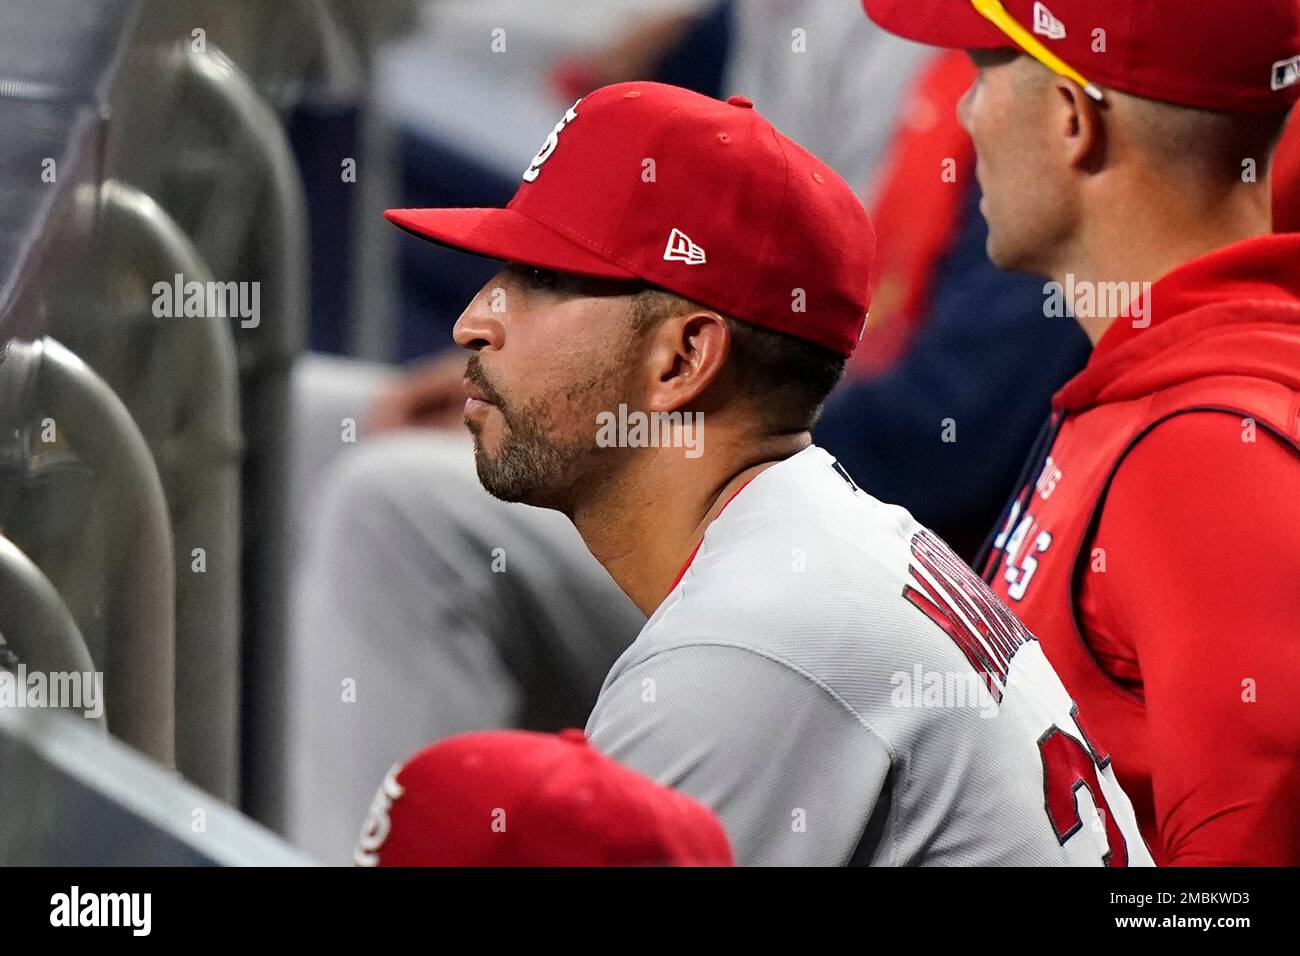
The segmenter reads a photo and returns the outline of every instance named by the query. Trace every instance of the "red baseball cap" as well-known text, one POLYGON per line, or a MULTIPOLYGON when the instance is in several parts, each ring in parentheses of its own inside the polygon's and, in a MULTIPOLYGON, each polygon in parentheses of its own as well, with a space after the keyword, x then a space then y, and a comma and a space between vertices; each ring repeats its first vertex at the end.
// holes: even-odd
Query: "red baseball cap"
POLYGON ((882 27, 901 36, 936 46, 967 49, 1018 48, 1040 59, 1027 45, 1038 45, 1096 87, 1109 88, 1140 97, 1207 109, 1230 111, 1283 111, 1300 98, 1300 0, 863 0, 867 14, 882 27))
POLYGON ((732 317, 813 341, 847 356, 860 340, 870 302, 869 272, 876 239, 866 212, 850 187, 832 169, 779 132, 741 96, 723 102, 680 88, 649 81, 606 86, 579 100, 564 114, 524 173, 522 184, 505 209, 403 209, 386 211, 385 218, 417 236, 480 255, 584 275, 646 282, 702 303, 732 317))
POLYGON ((557 735, 520 731, 497 731, 462 734, 432 745, 388 773, 373 803, 354 858, 362 866, 730 866, 734 862, 727 836, 716 816, 705 805, 634 772, 597 752, 581 730, 571 729, 557 735))

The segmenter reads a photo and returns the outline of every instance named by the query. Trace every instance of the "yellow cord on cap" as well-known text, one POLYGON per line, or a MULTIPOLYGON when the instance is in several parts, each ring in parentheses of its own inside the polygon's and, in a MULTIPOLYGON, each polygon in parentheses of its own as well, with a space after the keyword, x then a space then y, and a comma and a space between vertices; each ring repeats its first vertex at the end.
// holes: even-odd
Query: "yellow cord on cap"
POLYGON ((1028 30, 1012 17, 999 0, 970 0, 973 7, 1027 53, 1058 75, 1069 79, 1081 86, 1090 97, 1099 102, 1103 99, 1102 91, 1058 57, 1028 30))

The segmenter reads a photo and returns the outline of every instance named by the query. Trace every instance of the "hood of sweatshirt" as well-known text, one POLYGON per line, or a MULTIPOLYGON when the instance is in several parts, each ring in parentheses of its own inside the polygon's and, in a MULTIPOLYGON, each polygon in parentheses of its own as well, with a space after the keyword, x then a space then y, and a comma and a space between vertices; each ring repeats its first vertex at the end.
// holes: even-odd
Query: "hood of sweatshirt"
POLYGON ((1236 375, 1260 378, 1300 390, 1300 234, 1276 234, 1246 240, 1190 261, 1153 284, 1143 307, 1130 312, 1143 317, 1136 323, 1128 316, 1117 319, 1102 337, 1084 370, 1057 392, 1052 405, 1058 411, 1074 415, 1095 406, 1136 399, 1191 380, 1218 375, 1236 375))

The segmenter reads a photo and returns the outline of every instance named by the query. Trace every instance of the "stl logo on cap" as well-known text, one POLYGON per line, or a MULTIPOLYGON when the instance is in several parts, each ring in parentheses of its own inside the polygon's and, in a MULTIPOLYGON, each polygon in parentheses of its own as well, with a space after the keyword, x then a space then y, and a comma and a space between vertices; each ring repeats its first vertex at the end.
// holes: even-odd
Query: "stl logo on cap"
POLYGON ((396 778, 404 767, 399 762, 391 767, 372 801, 354 857, 354 863, 358 866, 373 867, 379 864, 379 850, 387 839, 391 830, 391 811, 393 803, 405 794, 405 789, 396 778))
POLYGON ((560 135, 570 122, 577 118, 577 107, 582 101, 580 97, 566 112, 547 137, 542 146, 522 175, 523 180, 530 183, 536 180, 540 172, 540 168, 552 155, 558 144, 560 135))

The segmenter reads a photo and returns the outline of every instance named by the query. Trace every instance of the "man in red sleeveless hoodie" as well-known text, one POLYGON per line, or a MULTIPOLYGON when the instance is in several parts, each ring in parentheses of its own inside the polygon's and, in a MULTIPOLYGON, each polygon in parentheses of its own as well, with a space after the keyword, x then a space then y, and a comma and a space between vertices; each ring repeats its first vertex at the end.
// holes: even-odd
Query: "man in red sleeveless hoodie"
POLYGON ((991 257, 1000 267, 1046 276, 1045 310, 1068 309, 1095 344, 1088 366, 1055 395, 1051 417, 983 564, 984 576, 1033 631, 1087 719, 1092 741, 1109 754, 1159 864, 1300 864, 1300 235, 1271 234, 1270 158, 1300 89, 1300 0, 875 0, 864 0, 868 13, 884 27, 911 39, 970 51, 979 75, 958 111, 976 146, 991 257))

